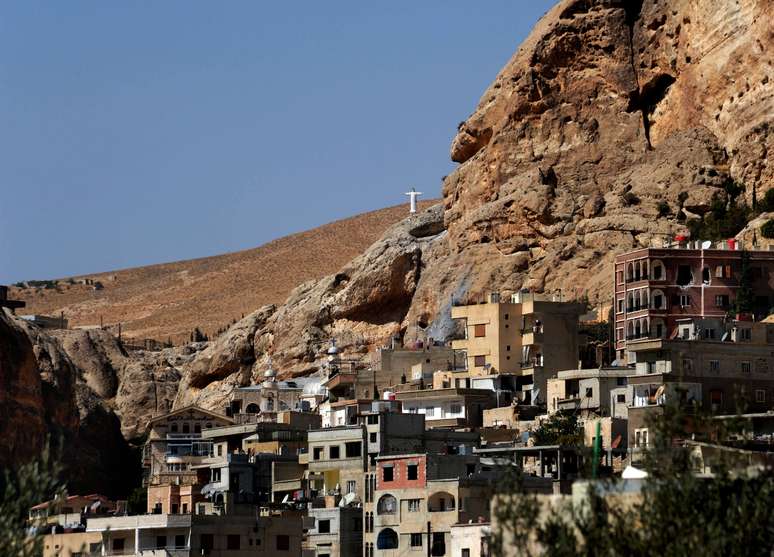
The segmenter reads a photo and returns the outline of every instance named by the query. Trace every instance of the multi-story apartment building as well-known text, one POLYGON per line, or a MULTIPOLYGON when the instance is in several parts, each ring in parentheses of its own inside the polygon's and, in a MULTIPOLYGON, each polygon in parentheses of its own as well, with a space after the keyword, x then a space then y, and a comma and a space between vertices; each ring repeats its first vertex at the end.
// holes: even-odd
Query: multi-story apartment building
POLYGON ((450 555, 451 533, 452 524, 488 518, 491 489, 489 480, 479 475, 478 459, 473 456, 456 456, 419 453, 377 457, 375 502, 373 510, 365 509, 364 555, 370 556, 450 555))
POLYGON ((161 513, 181 513, 192 512, 195 503, 201 500, 199 489, 206 481, 206 473, 194 467, 212 455, 212 442, 202 438, 202 432, 233 423, 231 419, 194 406, 189 406, 151 419, 147 425, 148 436, 144 449, 143 463, 145 482, 148 488, 148 512, 161 513))
POLYGON ((245 557, 253 555, 296 556, 301 554, 302 522, 300 513, 286 512, 281 513, 262 510, 249 515, 241 515, 157 514, 88 519, 84 537, 92 540, 95 533, 102 539, 97 544, 91 540, 92 547, 99 549, 103 556, 134 555, 144 557, 199 557, 205 555, 212 557, 245 557))
MULTIPOLYGON (((396 399, 401 402, 404 413, 423 415, 425 423, 427 428, 445 428, 478 427, 483 424, 483 410, 497 406, 496 392, 488 389, 455 388, 411 390, 402 391, 395 394, 396 399)), ((510 399, 503 399, 503 403, 509 403, 510 399)))
POLYGON ((524 402, 534 404, 545 402, 546 381, 558 371, 577 367, 579 357, 578 324, 579 317, 586 311, 584 304, 569 302, 549 301, 537 294, 521 293, 513 296, 510 302, 501 302, 498 294, 491 295, 488 303, 456 306, 452 308, 452 319, 464 320, 464 338, 453 340, 454 366, 468 370, 471 376, 506 374, 519 376, 518 386, 522 392, 524 402))
POLYGON ((628 342, 627 348, 635 373, 628 377, 628 398, 631 402, 628 410, 629 446, 639 447, 648 446, 651 441, 647 426, 648 416, 659 411, 674 396, 680 403, 696 403, 706 411, 721 414, 734 414, 738 412, 764 412, 774 408, 774 378, 770 372, 774 367, 774 323, 739 321, 726 321, 719 319, 676 320, 676 339, 646 338, 628 342))
POLYGON ((734 307, 741 283, 743 262, 749 269, 749 284, 754 294, 753 313, 767 315, 774 301, 774 251, 744 251, 711 248, 711 242, 692 242, 690 248, 643 248, 616 257, 614 280, 615 343, 618 359, 623 362, 628 360, 627 347, 631 341, 641 338, 669 338, 673 333, 679 319, 725 317, 734 307), (700 245, 709 246, 703 250, 700 245))
POLYGON ((627 367, 626 366, 593 369, 576 369, 559 371, 556 378, 548 380, 548 411, 550 415, 559 410, 570 410, 579 413, 583 416, 591 415, 604 416, 626 417, 626 394, 627 378, 633 371, 627 367))
POLYGON ((328 496, 314 500, 308 510, 308 514, 306 538, 303 544, 303 557, 362 557, 363 548, 363 509, 350 497, 350 502, 345 498, 328 496))

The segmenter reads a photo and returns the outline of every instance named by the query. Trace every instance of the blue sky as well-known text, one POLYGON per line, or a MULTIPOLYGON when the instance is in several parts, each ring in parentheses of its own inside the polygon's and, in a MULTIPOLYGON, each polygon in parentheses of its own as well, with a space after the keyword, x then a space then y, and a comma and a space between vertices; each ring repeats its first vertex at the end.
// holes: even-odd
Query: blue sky
POLYGON ((14 2, 0 6, 0 283, 67 276, 216 254, 253 247, 272 239, 347 216, 406 201, 401 194, 411 185, 435 197, 440 194, 441 178, 454 168, 447 152, 457 124, 471 113, 487 86, 552 2, 538 0, 385 2, 224 2, 170 1, 157 2, 14 2))

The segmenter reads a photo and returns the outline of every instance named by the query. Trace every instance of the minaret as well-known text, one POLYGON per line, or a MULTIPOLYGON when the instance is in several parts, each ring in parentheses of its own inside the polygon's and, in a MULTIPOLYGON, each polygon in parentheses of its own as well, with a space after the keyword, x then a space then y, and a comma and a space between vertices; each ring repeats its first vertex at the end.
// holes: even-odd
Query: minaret
POLYGON ((413 186, 411 192, 405 192, 405 195, 409 196, 410 200, 410 214, 413 214, 417 212, 417 197, 423 194, 423 192, 417 192, 413 186))

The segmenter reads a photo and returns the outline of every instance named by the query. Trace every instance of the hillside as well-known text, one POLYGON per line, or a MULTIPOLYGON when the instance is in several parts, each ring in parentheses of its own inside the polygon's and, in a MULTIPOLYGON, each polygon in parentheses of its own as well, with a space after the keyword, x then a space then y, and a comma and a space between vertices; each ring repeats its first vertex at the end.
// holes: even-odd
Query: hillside
MULTIPOLYGON (((123 331, 129 337, 179 341, 186 341, 195 326, 210 335, 264 304, 281 304, 293 288, 306 281, 318 279, 337 270, 379 238, 387 228, 407 216, 407 203, 358 215, 275 240, 256 248, 217 256, 58 279, 55 288, 12 288, 12 297, 28 302, 23 312, 58 316, 63 311, 71 326, 104 324, 113 325, 121 322, 123 331), (77 281, 88 278, 103 285, 101 291, 77 281)), ((420 202, 420 208, 429 207, 433 202, 420 202)))

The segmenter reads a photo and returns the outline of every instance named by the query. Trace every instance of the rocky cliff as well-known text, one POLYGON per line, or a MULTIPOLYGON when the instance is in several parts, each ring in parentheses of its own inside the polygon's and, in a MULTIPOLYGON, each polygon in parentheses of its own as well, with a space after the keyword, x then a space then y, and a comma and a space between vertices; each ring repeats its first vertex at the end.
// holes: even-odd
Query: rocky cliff
MULTIPOLYGON (((459 126, 450 155, 460 166, 443 181, 444 202, 390 227, 378 241, 337 273, 296 287, 283 305, 258 308, 212 342, 162 352, 128 355, 97 334, 65 332, 46 339, 2 323, 0 411, 14 424, 27 420, 36 443, 54 421, 75 432, 92 410, 75 396, 81 390, 100 397, 99 408, 120 418, 124 437, 137 436, 149 415, 193 402, 220 411, 233 388, 258 378, 271 356, 274 367, 289 375, 315 371, 331 336, 348 353, 363 354, 393 336, 446 338, 454 329, 449 315, 452 299, 475 298, 492 289, 507 293, 526 287, 541 291, 561 290, 566 299, 587 297, 594 303, 610 299, 612 259, 619 252, 660 242, 684 228, 687 220, 708 213, 713 200, 726 200, 730 183, 742 184, 748 201, 771 187, 774 170, 768 161, 774 100, 772 68, 774 3, 769 0, 682 0, 664 1, 564 0, 545 15, 485 93, 474 113, 459 126), (64 395, 46 406, 46 388, 59 389, 64 395)), ((8 426, 5 454, 21 446, 17 430, 8 426)))
POLYGON ((641 1, 564 0, 547 13, 486 91, 474 113, 460 125, 451 147, 451 158, 461 165, 443 181, 444 202, 387 230, 384 237, 337 274, 297 288, 280 308, 266 307, 232 331, 242 340, 217 347, 184 376, 176 403, 223 401, 233 385, 257 375, 269 353, 286 373, 301 373, 314 369, 327 339, 333 335, 348 352, 363 352, 393 336, 446 338, 453 328, 449 315, 452 298, 478 297, 493 289, 507 294, 526 287, 540 291, 561 291, 566 299, 588 297, 591 302, 608 303, 615 254, 637 247, 657 244, 685 228, 687 220, 707 214, 713 200, 726 201, 729 183, 743 184, 748 200, 770 188, 774 171, 766 158, 773 141, 769 130, 774 111, 772 68, 774 3, 764 0, 713 3, 709 0, 641 1))

